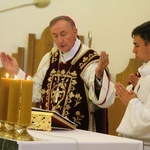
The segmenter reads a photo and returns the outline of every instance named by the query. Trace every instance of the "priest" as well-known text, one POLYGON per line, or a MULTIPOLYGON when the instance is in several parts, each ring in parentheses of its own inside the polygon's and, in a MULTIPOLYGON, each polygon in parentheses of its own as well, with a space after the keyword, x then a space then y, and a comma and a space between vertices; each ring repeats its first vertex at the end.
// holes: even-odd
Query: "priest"
MULTIPOLYGON (((75 23, 70 17, 66 16, 59 16, 50 21, 50 31, 56 46, 48 53, 43 57, 38 67, 36 74, 32 78, 34 81, 34 87, 33 102, 40 102, 40 107, 43 109, 56 111, 65 117, 77 124, 77 128, 85 130, 95 131, 99 131, 103 133, 107 132, 107 108, 113 104, 115 95, 114 84, 110 80, 110 75, 108 70, 109 58, 108 54, 104 51, 101 52, 100 55, 95 51, 83 44, 78 37, 77 30, 75 23), (98 115, 94 113, 98 111, 98 115), (95 126, 97 122, 99 125, 95 126), (97 119, 94 118, 97 116, 97 119)), ((11 73, 19 78, 25 78, 30 77, 19 68, 18 64, 14 58, 2 52, 0 56, 3 66, 11 73)))

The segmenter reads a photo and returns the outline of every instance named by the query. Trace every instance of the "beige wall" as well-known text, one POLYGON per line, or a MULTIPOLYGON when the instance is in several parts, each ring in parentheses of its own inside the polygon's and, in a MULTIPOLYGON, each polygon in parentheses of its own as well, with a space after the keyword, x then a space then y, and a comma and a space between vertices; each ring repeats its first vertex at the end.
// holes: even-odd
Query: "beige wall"
MULTIPOLYGON (((109 54, 110 58, 110 63, 109 67, 112 75, 112 81, 115 81, 115 75, 125 69, 128 63, 129 59, 134 57, 134 54, 132 54, 132 43, 131 32, 134 27, 150 19, 149 12, 150 0, 93 0, 52 0, 49 6, 45 8, 37 8, 34 6, 32 6, 21 8, 0 14, 0 51, 4 51, 10 54, 17 51, 17 47, 21 46, 25 47, 27 52, 27 43, 28 33, 36 33, 37 37, 38 38, 45 27, 49 25, 49 21, 54 17, 60 15, 67 15, 72 17, 76 22, 78 29, 79 34, 85 36, 85 42, 87 45, 88 41, 87 35, 89 30, 91 30, 93 35, 92 48, 99 52, 104 49, 109 54)), ((0 0, 0 10, 14 6, 26 3, 31 3, 33 0, 0 0)))

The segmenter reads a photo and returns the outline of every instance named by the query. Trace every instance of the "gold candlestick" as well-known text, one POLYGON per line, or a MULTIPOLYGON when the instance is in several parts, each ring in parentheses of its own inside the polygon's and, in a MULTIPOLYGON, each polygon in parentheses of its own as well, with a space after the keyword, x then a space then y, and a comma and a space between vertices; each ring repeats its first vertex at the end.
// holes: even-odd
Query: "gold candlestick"
POLYGON ((21 83, 21 97, 20 110, 20 114, 19 112, 20 116, 19 119, 18 124, 22 129, 19 135, 18 136, 17 140, 26 141, 32 141, 34 140, 32 136, 27 132, 27 128, 30 124, 31 120, 32 100, 33 84, 33 81, 31 80, 22 80, 21 83))
POLYGON ((3 137, 7 130, 5 126, 5 124, 2 120, 0 128, 0 136, 3 137))
POLYGON ((5 123, 7 119, 8 102, 8 101, 9 85, 10 79, 8 74, 6 74, 6 78, 1 78, 0 81, 0 124, 1 122, 0 129, 0 135, 2 138, 7 130, 5 124, 5 123))
POLYGON ((3 137, 13 139, 17 139, 18 135, 18 133, 14 126, 16 125, 13 123, 9 123, 8 125, 8 129, 3 133, 3 137))
POLYGON ((16 137, 17 140, 26 141, 34 141, 33 137, 28 133, 27 128, 29 126, 21 126, 22 129, 20 133, 19 132, 17 139, 16 137))

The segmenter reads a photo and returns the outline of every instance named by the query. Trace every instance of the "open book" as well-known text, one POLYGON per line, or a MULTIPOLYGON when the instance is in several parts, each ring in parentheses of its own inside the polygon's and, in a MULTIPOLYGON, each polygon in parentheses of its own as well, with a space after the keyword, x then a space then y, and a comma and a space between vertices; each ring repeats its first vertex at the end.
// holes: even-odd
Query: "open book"
POLYGON ((76 124, 68 119, 64 117, 55 111, 51 111, 38 108, 34 107, 32 107, 32 112, 41 112, 46 113, 44 114, 50 113, 52 118, 51 127, 53 129, 72 129, 70 130, 76 129, 76 124))

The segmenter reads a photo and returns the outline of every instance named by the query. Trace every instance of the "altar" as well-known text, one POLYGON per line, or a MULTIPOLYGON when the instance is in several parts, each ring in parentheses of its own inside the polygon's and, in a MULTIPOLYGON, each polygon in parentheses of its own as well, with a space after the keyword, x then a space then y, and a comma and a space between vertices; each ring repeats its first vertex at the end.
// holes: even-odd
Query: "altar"
POLYGON ((110 150, 143 150, 143 142, 141 141, 123 138, 120 137, 103 134, 87 131, 81 130, 75 129, 77 130, 53 130, 49 132, 46 131, 28 130, 29 134, 33 136, 34 140, 35 141, 18 141, 7 139, 0 138, 0 148, 1 150, 5 149, 12 150, 110 150))

